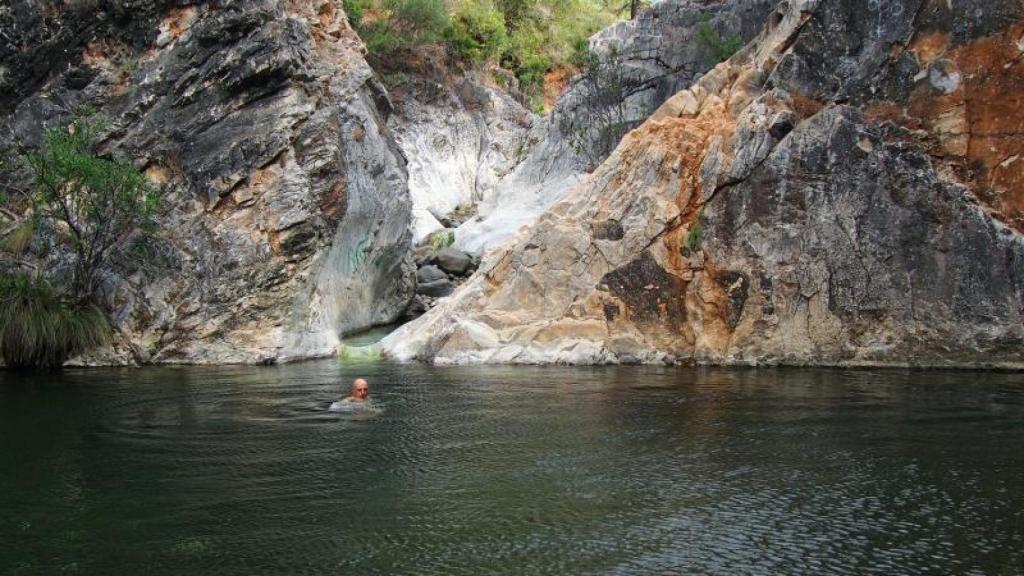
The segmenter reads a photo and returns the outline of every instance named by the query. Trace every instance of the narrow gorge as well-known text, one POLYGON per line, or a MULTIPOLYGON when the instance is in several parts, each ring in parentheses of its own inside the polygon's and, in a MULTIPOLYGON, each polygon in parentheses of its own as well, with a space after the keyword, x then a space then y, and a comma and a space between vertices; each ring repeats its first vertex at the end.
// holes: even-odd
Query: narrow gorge
MULTIPOLYGON (((0 145, 6 158, 0 184, 13 190, 27 187, 31 176, 11 160, 22 147, 38 145, 44 127, 62 126, 86 109, 106 118, 101 151, 128 159, 163 191, 158 241, 137 259, 116 263, 102 274, 102 301, 118 333, 112 346, 72 359, 77 364, 270 363, 335 354, 345 336, 422 315, 393 332, 380 345, 388 358, 444 363, 669 363, 1021 367, 1024 305, 1021 61, 1024 48, 1024 8, 1017 0, 788 0, 666 0, 591 37, 589 51, 612 68, 614 91, 601 76, 576 76, 547 113, 537 114, 488 70, 452 71, 426 56, 399 74, 374 71, 339 2, 250 1, 114 3, 100 10, 18 0, 0 9, 0 145), (452 267, 434 266, 437 237, 469 259, 452 267), (720 62, 722 39, 736 40, 739 52, 720 62)), ((43 229, 25 251, 2 256, 5 270, 33 269, 58 284, 72 272, 60 229, 43 229)), ((26 207, 9 203, 0 223, 10 231, 27 215, 26 207)))

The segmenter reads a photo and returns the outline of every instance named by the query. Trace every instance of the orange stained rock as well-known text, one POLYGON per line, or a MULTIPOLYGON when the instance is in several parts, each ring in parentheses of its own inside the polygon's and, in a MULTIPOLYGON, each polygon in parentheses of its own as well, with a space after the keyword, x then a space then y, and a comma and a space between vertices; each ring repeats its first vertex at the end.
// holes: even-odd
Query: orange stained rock
POLYGON ((1017 23, 1003 32, 948 51, 941 60, 932 63, 944 65, 940 73, 959 74, 960 81, 955 90, 947 94, 935 88, 928 79, 922 80, 912 96, 908 111, 911 115, 922 119, 927 127, 943 144, 945 153, 966 163, 971 187, 977 196, 1005 221, 1020 231, 1024 231, 1024 112, 1024 23, 1017 23))
POLYGON ((941 56, 947 49, 950 39, 948 33, 938 31, 919 34, 910 44, 909 50, 913 52, 922 68, 933 62, 941 56))
POLYGON ((194 20, 196 13, 196 6, 184 6, 186 7, 172 8, 164 19, 161 25, 161 29, 166 29, 172 38, 177 39, 189 28, 194 20))

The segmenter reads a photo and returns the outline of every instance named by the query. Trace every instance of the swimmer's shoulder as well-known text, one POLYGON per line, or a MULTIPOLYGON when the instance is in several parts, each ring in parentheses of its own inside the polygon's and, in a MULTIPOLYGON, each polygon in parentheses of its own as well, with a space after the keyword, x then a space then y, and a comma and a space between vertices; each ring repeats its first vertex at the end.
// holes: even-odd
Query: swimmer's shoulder
POLYGON ((336 401, 332 403, 328 409, 330 411, 343 411, 351 406, 351 401, 347 398, 345 399, 336 401))

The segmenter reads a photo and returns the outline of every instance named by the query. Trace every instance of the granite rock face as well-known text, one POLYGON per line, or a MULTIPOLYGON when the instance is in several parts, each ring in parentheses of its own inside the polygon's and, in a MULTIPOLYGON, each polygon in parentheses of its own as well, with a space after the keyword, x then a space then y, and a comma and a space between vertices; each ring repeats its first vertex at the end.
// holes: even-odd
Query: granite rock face
MULTIPOLYGON (((87 362, 265 362, 332 353, 340 334, 391 321, 403 312, 415 289, 409 246, 410 209, 404 156, 384 128, 391 104, 362 56, 362 46, 335 2, 296 3, 283 0, 195 2, 111 2, 76 12, 75 3, 16 1, 0 8, 0 148, 37 142, 43 127, 66 124, 83 109, 92 108, 108 121, 102 146, 105 152, 129 158, 164 190, 160 249, 167 267, 155 268, 128 261, 107 271, 104 293, 122 339, 118 352, 87 362)), ((5 171, 6 184, 24 184, 26 174, 5 171)))
POLYGON ((765 31, 738 54, 668 100, 591 175, 506 244, 486 254, 479 273, 431 311, 391 335, 383 344, 391 357, 449 363, 509 362, 518 363, 692 362, 736 364, 976 366, 1024 368, 1024 238, 1021 234, 1021 80, 1024 76, 1024 6, 1015 0, 971 0, 954 4, 941 0, 788 0, 765 19, 765 31))
POLYGON ((536 141, 535 127, 541 120, 503 90, 488 83, 481 73, 471 72, 457 78, 450 78, 450 72, 442 66, 434 66, 406 76, 407 81, 390 89, 396 111, 389 121, 389 126, 409 162, 409 189, 413 207, 413 240, 418 243, 433 232, 458 224, 459 214, 474 215, 481 200, 522 161, 524 155, 536 141))
POLYGON ((639 14, 636 20, 620 22, 596 34, 590 41, 591 51, 606 61, 613 55, 614 70, 609 77, 577 77, 558 100, 549 116, 535 121, 532 129, 525 136, 527 146, 508 175, 478 190, 478 216, 458 227, 455 246, 478 254, 506 239, 520 227, 532 222, 544 211, 571 191, 587 173, 607 157, 623 135, 640 124, 673 94, 689 86, 717 63, 710 42, 735 40, 745 42, 757 35, 775 4, 776 0, 667 0, 639 14), (622 87, 609 94, 604 91, 609 83, 622 87), (701 39, 702 30, 710 40, 701 39))

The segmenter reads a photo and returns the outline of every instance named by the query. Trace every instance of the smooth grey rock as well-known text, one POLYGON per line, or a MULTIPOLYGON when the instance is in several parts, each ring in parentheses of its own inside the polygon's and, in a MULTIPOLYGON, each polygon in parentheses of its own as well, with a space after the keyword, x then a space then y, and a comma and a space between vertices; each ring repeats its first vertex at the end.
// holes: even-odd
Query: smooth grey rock
POLYGON ((540 119, 478 72, 470 72, 456 80, 443 80, 450 77, 450 70, 418 71, 408 74, 409 81, 392 90, 397 112, 388 123, 409 162, 409 185, 413 206, 414 241, 419 242, 433 232, 449 226, 460 224, 475 215, 477 203, 522 160, 523 154, 531 145, 530 130, 540 119))
POLYGON ((416 274, 417 282, 422 284, 444 279, 448 277, 438 266, 428 265, 418 269, 416 274))
POLYGON ((427 245, 419 246, 413 249, 412 256, 415 265, 419 267, 436 263, 436 255, 437 251, 433 246, 427 245))
POLYGON ((462 275, 470 268, 472 261, 469 255, 462 251, 450 247, 442 250, 437 254, 437 258, 438 266, 443 270, 452 274, 462 275))
POLYGON ((446 278, 445 278, 434 281, 417 285, 416 293, 432 297, 442 297, 450 295, 454 288, 453 284, 446 278))

